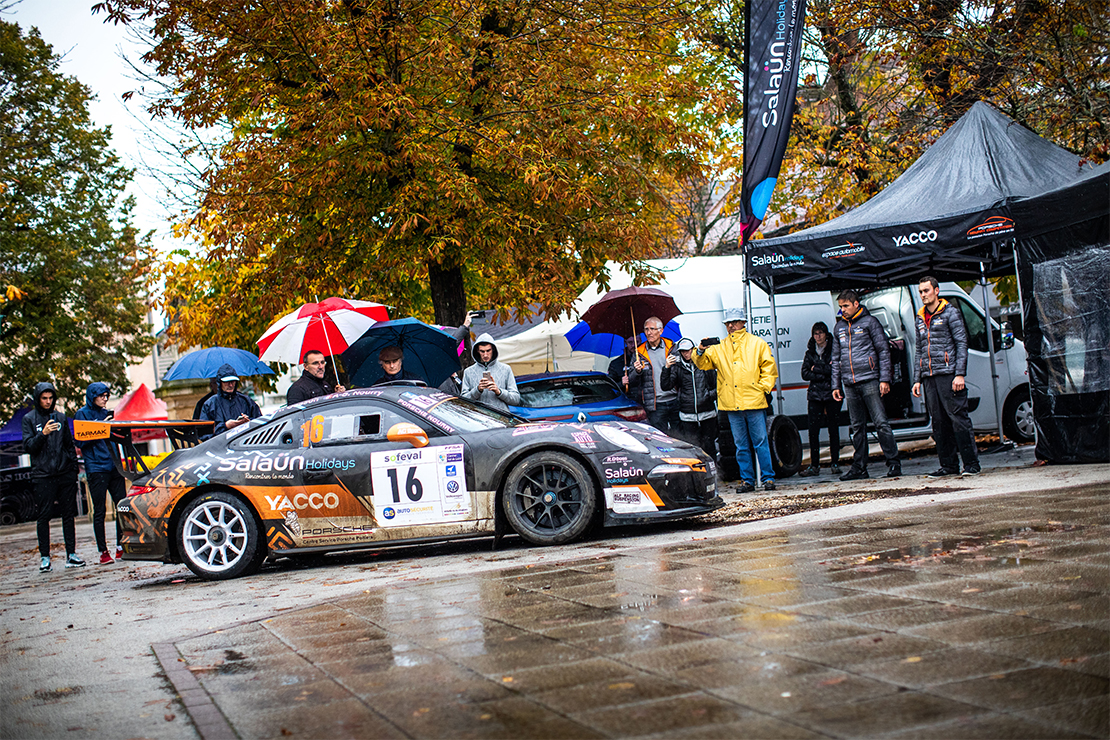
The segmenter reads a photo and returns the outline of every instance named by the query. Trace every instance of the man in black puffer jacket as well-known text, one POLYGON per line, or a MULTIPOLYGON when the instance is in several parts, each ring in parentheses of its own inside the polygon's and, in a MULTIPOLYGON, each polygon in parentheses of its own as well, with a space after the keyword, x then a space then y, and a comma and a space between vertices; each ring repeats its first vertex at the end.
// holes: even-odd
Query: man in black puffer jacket
POLYGON ((69 423, 64 413, 54 410, 57 398, 55 387, 47 381, 35 385, 33 407, 22 419, 22 436, 24 448, 31 457, 31 473, 38 510, 37 533, 40 558, 40 573, 52 570, 49 556, 50 522, 54 508, 54 502, 58 501, 62 520, 63 534, 67 555, 64 567, 81 567, 86 564, 75 552, 75 523, 78 474, 76 450, 69 423))
POLYGON ((692 339, 681 338, 676 346, 679 355, 669 355, 660 379, 660 385, 665 390, 677 391, 679 426, 679 436, 686 441, 696 445, 716 460, 716 443, 718 432, 716 401, 717 391, 716 370, 705 371, 695 366, 690 358, 695 345, 692 339))
POLYGON ((827 326, 824 322, 816 322, 811 329, 811 337, 802 363, 801 374, 803 379, 809 381, 807 393, 810 454, 810 467, 798 474, 804 477, 818 475, 820 467, 820 434, 823 427, 828 429, 831 458, 831 474, 840 475, 839 462, 840 445, 839 440, 839 421, 841 402, 834 399, 832 393, 832 344, 829 338, 827 326))
POLYGON ((941 467, 927 477, 936 478, 959 474, 959 456, 963 458, 964 475, 974 475, 981 472, 972 425, 969 418, 968 401, 965 379, 968 357, 967 330, 959 309, 940 297, 938 281, 933 277, 923 277, 918 286, 923 305, 916 316, 917 357, 913 370, 913 395, 919 397, 924 392, 941 467))
POLYGON ((897 446, 881 398, 890 392, 891 368, 889 343, 881 324, 859 303, 858 296, 854 291, 845 290, 837 298, 842 313, 833 331, 832 344, 832 396, 836 401, 847 400, 854 454, 852 467, 839 480, 867 479, 868 447, 866 428, 868 415, 873 423, 888 466, 887 478, 901 477, 901 470, 897 446))

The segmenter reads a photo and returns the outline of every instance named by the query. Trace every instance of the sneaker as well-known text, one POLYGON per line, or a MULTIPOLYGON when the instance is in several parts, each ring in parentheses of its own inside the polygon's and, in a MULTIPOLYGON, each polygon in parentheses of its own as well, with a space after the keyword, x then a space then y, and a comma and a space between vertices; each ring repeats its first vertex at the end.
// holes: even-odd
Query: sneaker
POLYGON ((65 568, 76 568, 85 566, 86 562, 79 557, 76 553, 69 553, 65 561, 65 568))
POLYGON ((900 465, 893 465, 888 467, 888 472, 882 477, 888 479, 901 477, 902 473, 901 470, 900 465))
POLYGON ((109 564, 114 562, 114 560, 108 551, 104 551, 100 553, 99 564, 109 564))
POLYGON ((839 466, 835 464, 831 466, 830 471, 831 474, 838 477, 842 474, 842 470, 839 466))
POLYGON ((123 558, 124 552, 122 547, 117 546, 115 553, 115 560, 119 560, 123 558))
POLYGON ((977 467, 972 467, 974 468, 965 469, 961 476, 975 476, 981 474, 981 468, 977 467))
POLYGON ((844 474, 839 477, 839 480, 844 481, 850 481, 854 480, 867 479, 869 478, 868 470, 852 467, 844 474))
POLYGON ((746 493, 755 490, 755 486, 751 482, 745 481, 741 481, 737 487, 737 493, 746 493))
POLYGON ((40 561, 40 572, 51 572, 52 568, 51 562, 49 557, 42 557, 40 561))
POLYGON ((776 486, 774 480, 766 480, 763 485, 763 490, 767 491, 771 491, 775 490, 776 486))
POLYGON ((931 479, 935 479, 957 475, 960 473, 958 471, 942 468, 940 468, 926 475, 925 477, 931 479))
POLYGON ((815 476, 819 474, 819 468, 815 465, 811 465, 797 474, 801 477, 808 477, 815 476))

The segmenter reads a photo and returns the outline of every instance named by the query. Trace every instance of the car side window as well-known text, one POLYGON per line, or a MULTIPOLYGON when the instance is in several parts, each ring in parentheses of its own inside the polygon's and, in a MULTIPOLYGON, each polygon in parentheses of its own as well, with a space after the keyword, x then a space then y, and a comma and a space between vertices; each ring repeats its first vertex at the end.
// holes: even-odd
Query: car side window
POLYGON ((379 409, 346 406, 322 409, 306 421, 302 434, 313 447, 359 443, 384 439, 386 427, 383 423, 383 412, 379 409))
POLYGON ((965 298, 958 296, 946 296, 946 300, 958 307, 962 316, 967 329, 969 349, 982 352, 988 352, 988 344, 984 318, 965 298))

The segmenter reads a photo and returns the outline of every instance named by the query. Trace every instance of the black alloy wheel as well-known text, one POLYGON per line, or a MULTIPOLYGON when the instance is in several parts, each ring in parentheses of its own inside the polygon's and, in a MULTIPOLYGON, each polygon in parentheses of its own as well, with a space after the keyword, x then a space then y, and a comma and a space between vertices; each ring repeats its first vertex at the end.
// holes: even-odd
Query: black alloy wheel
POLYGON ((566 454, 548 451, 531 455, 513 467, 505 481, 503 499, 505 513, 513 530, 530 543, 540 545, 562 544, 577 539, 589 529, 597 510, 597 496, 592 478, 582 464, 566 454))

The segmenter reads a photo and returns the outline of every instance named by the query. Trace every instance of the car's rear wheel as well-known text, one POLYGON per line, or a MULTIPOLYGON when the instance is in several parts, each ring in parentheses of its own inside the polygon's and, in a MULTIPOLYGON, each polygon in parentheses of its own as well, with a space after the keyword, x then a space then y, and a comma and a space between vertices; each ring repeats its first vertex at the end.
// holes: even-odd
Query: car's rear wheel
POLYGON ((569 456, 558 452, 541 452, 529 456, 515 466, 506 478, 503 501, 506 515, 513 530, 526 540, 534 544, 545 545, 561 544, 575 540, 588 530, 597 509, 597 496, 592 478, 582 464, 569 456))
POLYGON ((186 565, 200 577, 211 580, 229 579, 257 571, 265 557, 265 551, 254 514, 244 502, 231 494, 223 492, 213 492, 204 495, 189 503, 178 522, 177 533, 178 551, 186 565))

